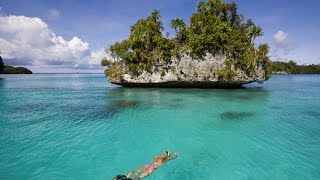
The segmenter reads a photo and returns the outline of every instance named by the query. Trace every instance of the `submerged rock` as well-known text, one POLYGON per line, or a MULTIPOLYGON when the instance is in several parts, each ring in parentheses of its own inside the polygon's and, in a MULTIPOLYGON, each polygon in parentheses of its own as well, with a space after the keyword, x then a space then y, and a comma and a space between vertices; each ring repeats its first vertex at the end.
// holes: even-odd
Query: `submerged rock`
POLYGON ((139 105, 139 101, 131 100, 116 100, 111 102, 111 107, 116 108, 114 109, 129 108, 133 108, 138 106, 139 105))
POLYGON ((228 120, 234 120, 241 119, 252 116, 255 114, 251 112, 237 112, 231 111, 229 112, 225 112, 221 114, 221 119, 228 120))

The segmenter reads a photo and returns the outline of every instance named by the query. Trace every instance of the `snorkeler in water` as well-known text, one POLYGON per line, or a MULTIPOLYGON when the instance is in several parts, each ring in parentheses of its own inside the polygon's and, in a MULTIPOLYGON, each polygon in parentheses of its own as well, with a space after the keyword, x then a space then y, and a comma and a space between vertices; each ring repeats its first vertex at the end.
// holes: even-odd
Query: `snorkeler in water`
POLYGON ((142 167, 136 170, 131 172, 126 175, 119 175, 112 180, 135 180, 142 179, 146 177, 152 173, 158 168, 165 163, 169 161, 178 157, 180 153, 176 153, 172 156, 170 156, 170 152, 169 151, 165 151, 164 153, 160 155, 155 157, 153 162, 142 167))

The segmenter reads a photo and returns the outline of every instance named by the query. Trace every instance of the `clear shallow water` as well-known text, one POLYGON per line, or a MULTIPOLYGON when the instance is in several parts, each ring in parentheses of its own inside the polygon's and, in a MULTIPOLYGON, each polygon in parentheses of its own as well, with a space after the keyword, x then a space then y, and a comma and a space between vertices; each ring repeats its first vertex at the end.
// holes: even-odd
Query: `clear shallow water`
POLYGON ((154 156, 167 149, 180 152, 181 156, 158 169, 147 179, 320 179, 320 75, 277 75, 263 85, 250 85, 248 89, 232 90, 184 89, 133 89, 119 88, 108 83, 103 75, 57 75, 36 74, 34 75, 1 75, 0 90, 0 179, 110 179, 117 174, 126 173, 150 162, 154 156))

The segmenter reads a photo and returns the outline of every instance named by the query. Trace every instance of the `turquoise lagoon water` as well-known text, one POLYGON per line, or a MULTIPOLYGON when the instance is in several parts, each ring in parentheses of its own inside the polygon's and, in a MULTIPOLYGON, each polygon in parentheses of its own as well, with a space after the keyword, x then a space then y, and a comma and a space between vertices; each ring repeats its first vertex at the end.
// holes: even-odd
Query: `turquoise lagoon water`
POLYGON ((180 157, 164 165, 147 179, 293 179, 320 179, 320 75, 277 75, 263 85, 248 85, 247 89, 229 90, 199 89, 156 89, 122 88, 109 84, 103 75, 87 75, 35 74, 33 75, 1 75, 0 90, 0 179, 112 179, 116 174, 127 173, 151 161, 153 156, 160 154, 167 149, 180 152, 180 157))

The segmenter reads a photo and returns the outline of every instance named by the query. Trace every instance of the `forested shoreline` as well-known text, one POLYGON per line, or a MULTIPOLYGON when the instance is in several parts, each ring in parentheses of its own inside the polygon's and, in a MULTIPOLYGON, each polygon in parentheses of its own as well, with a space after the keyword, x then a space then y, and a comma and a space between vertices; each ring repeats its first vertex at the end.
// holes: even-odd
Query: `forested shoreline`
POLYGON ((7 65, 5 65, 3 61, 1 55, 0 58, 0 74, 30 74, 34 73, 30 70, 24 67, 15 67, 7 65))
POLYGON ((320 74, 320 65, 313 64, 307 65, 298 65, 296 62, 292 61, 287 62, 275 61, 271 61, 270 63, 270 67, 272 71, 272 73, 279 74, 320 74))

